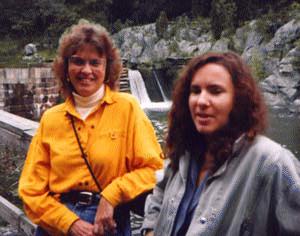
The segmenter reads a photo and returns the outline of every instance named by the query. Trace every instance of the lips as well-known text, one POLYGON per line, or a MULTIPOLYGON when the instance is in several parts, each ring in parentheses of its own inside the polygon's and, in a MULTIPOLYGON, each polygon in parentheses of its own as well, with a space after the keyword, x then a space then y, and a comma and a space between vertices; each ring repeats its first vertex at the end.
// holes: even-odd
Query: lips
POLYGON ((91 81, 95 80, 95 77, 87 77, 83 76, 79 76, 76 78, 80 81, 91 81))
POLYGON ((199 113, 195 114, 196 116, 196 120, 202 125, 207 125, 214 117, 213 115, 204 113, 199 113))

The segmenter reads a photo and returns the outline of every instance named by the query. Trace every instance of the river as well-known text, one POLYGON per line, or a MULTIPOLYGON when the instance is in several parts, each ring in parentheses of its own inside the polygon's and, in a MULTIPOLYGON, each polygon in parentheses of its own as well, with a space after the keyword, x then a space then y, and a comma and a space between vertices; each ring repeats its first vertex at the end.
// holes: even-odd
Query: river
MULTIPOLYGON (((297 158, 300 159, 300 119, 299 115, 292 114, 285 110, 270 110, 268 118, 269 122, 268 128, 266 134, 269 137, 282 145, 294 153, 297 158)), ((151 120, 156 129, 159 141, 163 146, 164 142, 163 139, 164 133, 167 129, 167 112, 152 112, 148 111, 147 114, 151 120)))

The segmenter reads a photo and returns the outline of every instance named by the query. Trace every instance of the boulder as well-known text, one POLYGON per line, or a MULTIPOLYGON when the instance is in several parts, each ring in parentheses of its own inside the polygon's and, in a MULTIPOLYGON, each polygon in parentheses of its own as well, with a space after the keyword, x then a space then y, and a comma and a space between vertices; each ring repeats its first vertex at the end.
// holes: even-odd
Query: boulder
POLYGON ((288 75, 292 77, 297 80, 300 80, 300 48, 294 48, 288 52, 286 56, 282 58, 282 59, 279 63, 279 73, 284 75, 288 75))
POLYGON ((256 26, 256 21, 251 21, 248 28, 249 31, 248 31, 244 48, 244 52, 254 47, 258 47, 263 43, 264 37, 262 34, 257 31, 256 26))
POLYGON ((25 44, 24 51, 25 56, 32 56, 37 53, 37 48, 35 44, 31 43, 30 43, 26 45, 25 44))
POLYGON ((164 59, 170 55, 169 44, 165 39, 162 39, 160 40, 154 45, 155 59, 162 60, 160 59, 164 59))
POLYGON ((228 51, 230 40, 231 39, 226 38, 222 38, 217 41, 215 43, 212 48, 212 51, 221 52, 223 52, 228 51))
POLYGON ((233 37, 233 46, 235 50, 239 52, 243 52, 243 50, 244 50, 247 37, 249 30, 249 25, 245 25, 245 26, 238 28, 235 33, 233 37))
POLYGON ((300 20, 293 19, 281 27, 277 30, 273 39, 265 46, 265 50, 266 50, 268 54, 274 55, 278 57, 281 57, 290 50, 293 46, 293 44, 292 44, 295 40, 300 38, 300 20))
POLYGON ((196 54, 199 55, 203 54, 211 50, 212 46, 212 43, 210 42, 204 42, 206 43, 201 43, 197 45, 197 49, 196 54))
POLYGON ((197 45, 195 45, 191 42, 184 40, 183 40, 179 42, 178 45, 180 51, 186 54, 191 55, 196 51, 198 50, 198 49, 197 45))

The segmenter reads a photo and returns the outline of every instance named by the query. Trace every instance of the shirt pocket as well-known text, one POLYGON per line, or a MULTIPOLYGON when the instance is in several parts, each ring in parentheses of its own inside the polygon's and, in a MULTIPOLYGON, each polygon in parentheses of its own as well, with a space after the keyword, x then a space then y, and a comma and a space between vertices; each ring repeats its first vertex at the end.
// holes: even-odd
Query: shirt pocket
POLYGON ((125 156, 126 144, 126 134, 124 131, 120 130, 111 130, 109 131, 100 133, 100 134, 96 136, 96 141, 95 139, 93 143, 93 147, 91 151, 99 156, 106 157, 116 157, 125 156))

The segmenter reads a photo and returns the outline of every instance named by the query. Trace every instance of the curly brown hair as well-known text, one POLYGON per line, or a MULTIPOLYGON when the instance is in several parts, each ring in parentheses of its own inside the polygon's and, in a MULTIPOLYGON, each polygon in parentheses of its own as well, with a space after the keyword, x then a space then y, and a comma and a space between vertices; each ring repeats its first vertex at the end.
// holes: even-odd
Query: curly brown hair
POLYGON ((171 165, 174 170, 178 170, 179 161, 180 157, 187 151, 199 157, 199 150, 200 154, 209 151, 214 157, 214 165, 211 170, 214 171, 219 167, 231 156, 232 152, 233 143, 242 133, 246 133, 249 139, 253 139, 256 134, 265 132, 266 125, 266 116, 267 116, 265 103, 248 66, 243 61, 240 56, 233 52, 217 53, 210 52, 192 59, 183 70, 178 79, 173 94, 173 103, 169 115, 168 132, 166 140, 166 152, 171 161, 171 165), (212 138, 213 142, 206 143, 204 137, 196 129, 190 113, 188 102, 189 100, 191 82, 194 75, 200 68, 209 63, 213 63, 218 64, 226 68, 230 74, 234 87, 234 105, 229 117, 229 122, 225 127, 215 133, 212 138))
POLYGON ((59 45, 56 57, 53 64, 53 70, 55 77, 59 80, 61 87, 62 92, 65 97, 71 96, 72 91, 72 87, 67 80, 68 74, 68 61, 69 57, 76 53, 83 45, 88 44, 95 46, 100 55, 104 55, 107 61, 105 78, 104 83, 108 85, 111 89, 115 90, 116 88, 117 80, 119 79, 122 68, 122 62, 119 53, 117 49, 114 45, 110 36, 106 29, 102 26, 98 24, 91 23, 85 20, 80 20, 78 23, 72 26, 63 33, 59 41, 59 45))

